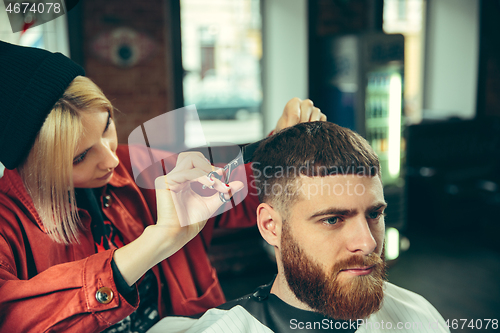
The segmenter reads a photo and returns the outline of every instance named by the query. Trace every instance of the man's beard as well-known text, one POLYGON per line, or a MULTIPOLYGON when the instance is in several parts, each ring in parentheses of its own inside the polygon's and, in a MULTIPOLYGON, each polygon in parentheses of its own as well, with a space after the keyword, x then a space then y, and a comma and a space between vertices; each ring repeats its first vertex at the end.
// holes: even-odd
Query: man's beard
POLYGON ((283 226, 281 245, 281 255, 286 279, 290 288, 299 300, 318 312, 333 319, 354 320, 364 318, 377 311, 381 308, 383 297, 383 283, 385 279, 385 263, 383 259, 384 250, 382 248, 382 258, 374 253, 366 257, 354 256, 336 263, 329 274, 325 273, 320 265, 315 262, 312 258, 308 257, 293 238, 289 229, 288 223, 284 221, 283 226), (371 266, 375 265, 371 273, 366 275, 353 276, 338 282, 338 275, 342 269, 371 266))

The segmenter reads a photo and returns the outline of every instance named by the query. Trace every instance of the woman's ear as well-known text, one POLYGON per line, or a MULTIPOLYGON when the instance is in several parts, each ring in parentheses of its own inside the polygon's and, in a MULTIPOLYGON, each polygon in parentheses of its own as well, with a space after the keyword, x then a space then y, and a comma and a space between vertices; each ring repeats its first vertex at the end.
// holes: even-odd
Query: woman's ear
POLYGON ((265 203, 261 203, 257 209, 257 224, 260 232, 263 238, 271 245, 275 247, 279 247, 281 242, 281 226, 282 220, 280 214, 269 205, 265 203))

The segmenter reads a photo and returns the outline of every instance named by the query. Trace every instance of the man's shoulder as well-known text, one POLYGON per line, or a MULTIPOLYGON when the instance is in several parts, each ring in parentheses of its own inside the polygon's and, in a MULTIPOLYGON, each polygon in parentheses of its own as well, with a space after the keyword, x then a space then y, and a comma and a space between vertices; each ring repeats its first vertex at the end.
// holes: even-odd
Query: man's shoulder
POLYGON ((168 332, 175 333, 198 332, 207 332, 230 333, 236 332, 245 333, 274 333, 261 323, 241 306, 235 306, 228 310, 223 310, 216 308, 211 309, 206 312, 198 319, 188 317, 168 316, 161 320, 148 331, 148 333, 159 333, 168 332))
POLYGON ((305 333, 319 332, 342 329, 342 331, 347 333, 355 331, 356 327, 355 322, 339 320, 327 317, 317 312, 300 309, 293 306, 283 301, 276 295, 270 292, 273 284, 274 280, 267 284, 259 287, 252 293, 226 303, 217 308, 227 310, 240 306, 265 326, 277 333, 299 331, 305 333))
POLYGON ((401 302, 408 301, 408 305, 414 302, 421 303, 419 302, 429 303, 424 297, 416 293, 398 286, 389 282, 384 282, 384 296, 393 299, 397 302, 401 302))
POLYGON ((373 314, 365 320, 365 328, 376 328, 384 323, 387 325, 391 325, 393 329, 400 329, 401 331, 416 332, 425 332, 429 331, 440 332, 450 332, 447 327, 443 318, 433 305, 422 296, 416 293, 400 287, 386 281, 384 288, 384 298, 382 308, 377 312, 373 314))
POLYGON ((431 314, 439 314, 429 301, 428 301, 421 295, 388 282, 386 282, 384 288, 384 299, 383 308, 387 308, 388 311, 399 312, 403 315, 411 315, 414 313, 422 313, 427 314, 427 312, 431 312, 431 314), (394 311, 398 309, 400 311, 394 311))

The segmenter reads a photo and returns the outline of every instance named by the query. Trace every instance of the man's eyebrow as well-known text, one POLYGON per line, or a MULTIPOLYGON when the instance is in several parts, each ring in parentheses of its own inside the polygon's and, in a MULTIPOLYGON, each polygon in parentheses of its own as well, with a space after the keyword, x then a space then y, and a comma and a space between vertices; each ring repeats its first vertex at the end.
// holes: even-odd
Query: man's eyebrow
POLYGON ((380 202, 371 206, 366 210, 369 211, 377 211, 381 209, 385 209, 387 207, 387 203, 385 202, 380 202))
MULTIPOLYGON (((307 219, 311 220, 317 217, 322 216, 336 215, 350 217, 348 216, 353 216, 357 214, 359 212, 355 209, 337 208, 335 208, 331 207, 314 213, 307 219)), ((380 202, 368 207, 367 211, 377 211, 381 209, 385 209, 387 207, 387 203, 383 202, 380 202)))
POLYGON ((332 215, 352 216, 357 214, 357 210, 341 208, 335 208, 331 207, 314 213, 314 214, 309 217, 309 221, 310 220, 320 216, 331 215, 332 215))

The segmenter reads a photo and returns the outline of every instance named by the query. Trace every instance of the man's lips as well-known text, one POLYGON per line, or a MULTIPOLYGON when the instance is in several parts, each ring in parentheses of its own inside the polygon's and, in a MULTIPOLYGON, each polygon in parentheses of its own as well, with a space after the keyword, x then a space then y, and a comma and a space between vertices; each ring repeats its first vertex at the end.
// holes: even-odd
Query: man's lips
POLYGON ((371 273, 372 272, 375 265, 370 265, 372 266, 368 266, 349 268, 341 270, 341 272, 344 272, 349 273, 355 275, 366 275, 371 273))

